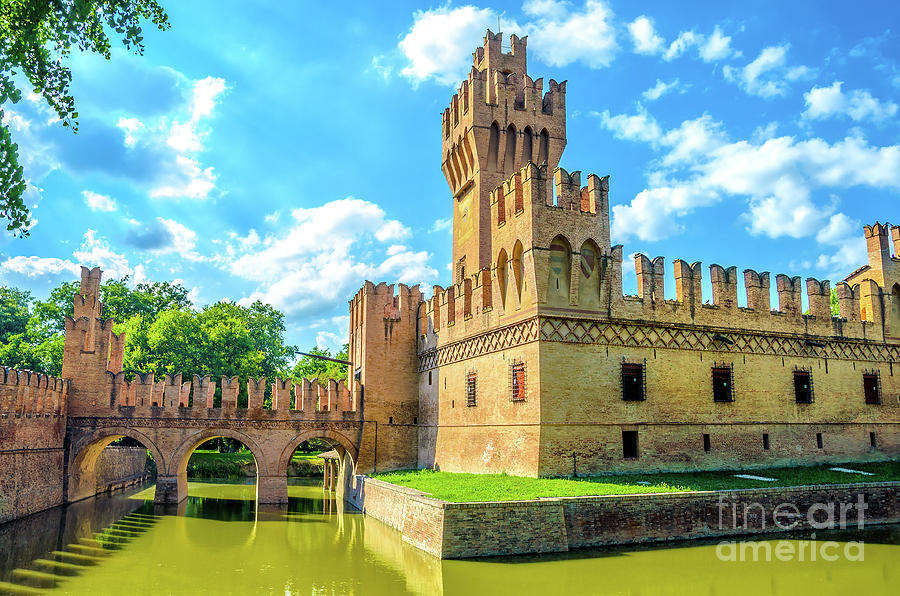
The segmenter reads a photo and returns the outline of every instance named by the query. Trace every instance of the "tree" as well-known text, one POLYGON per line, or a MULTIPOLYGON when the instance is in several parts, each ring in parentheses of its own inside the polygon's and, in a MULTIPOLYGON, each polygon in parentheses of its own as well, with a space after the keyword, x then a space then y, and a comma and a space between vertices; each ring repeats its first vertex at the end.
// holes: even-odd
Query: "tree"
MULTIPOLYGON (((58 116, 63 126, 77 131, 78 114, 69 87, 72 77, 66 63, 73 47, 79 50, 97 53, 109 60, 112 45, 106 31, 111 30, 120 36, 124 48, 143 54, 141 21, 148 20, 162 31, 169 27, 168 17, 156 0, 3 0, 0 4, 0 106, 7 102, 18 103, 23 95, 16 80, 18 74, 24 75, 36 93, 40 94, 58 116)), ((18 162, 18 146, 14 144, 0 108, 0 216, 8 220, 7 230, 18 236, 28 236, 29 214, 23 198, 26 186, 22 168, 18 162)))
POLYGON ((833 317, 840 317, 840 311, 838 299, 836 289, 832 287, 831 291, 830 298, 831 313, 833 317))
MULTIPOLYGON (((342 380, 346 382, 348 366, 344 364, 303 355, 291 371, 292 376, 299 378, 318 379, 320 383, 324 383, 331 379, 338 381, 342 380)), ((342 350, 333 356, 328 348, 322 349, 315 346, 308 350, 310 354, 348 361, 349 344, 344 344, 342 350)))
POLYGON ((29 304, 32 300, 29 292, 0 285, 0 343, 8 342, 9 336, 25 332, 29 317, 29 304))

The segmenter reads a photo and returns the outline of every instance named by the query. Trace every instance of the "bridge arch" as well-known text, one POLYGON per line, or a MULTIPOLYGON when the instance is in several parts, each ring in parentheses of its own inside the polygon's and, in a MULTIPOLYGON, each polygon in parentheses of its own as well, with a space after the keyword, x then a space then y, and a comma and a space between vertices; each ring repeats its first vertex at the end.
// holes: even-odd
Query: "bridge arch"
POLYGON ((129 436, 151 452, 159 472, 166 470, 167 460, 154 441, 145 434, 132 428, 115 426, 102 428, 87 432, 76 439, 70 447, 70 459, 68 464, 67 483, 67 501, 72 502, 96 495, 97 472, 96 467, 98 459, 105 448, 116 439, 129 436))
POLYGON ((208 440, 221 437, 233 439, 241 442, 251 451, 256 462, 258 477, 269 475, 270 462, 266 460, 264 451, 258 443, 249 435, 238 430, 223 428, 202 429, 183 440, 175 450, 167 469, 168 475, 186 475, 187 465, 193 451, 208 440))
POLYGON ((354 466, 355 466, 358 453, 355 444, 345 436, 338 432, 326 429, 319 429, 317 430, 305 430, 298 433, 290 440, 281 454, 275 473, 280 476, 286 476, 288 466, 294 453, 301 443, 310 439, 323 439, 334 447, 337 452, 341 455, 342 462, 347 455, 354 466))

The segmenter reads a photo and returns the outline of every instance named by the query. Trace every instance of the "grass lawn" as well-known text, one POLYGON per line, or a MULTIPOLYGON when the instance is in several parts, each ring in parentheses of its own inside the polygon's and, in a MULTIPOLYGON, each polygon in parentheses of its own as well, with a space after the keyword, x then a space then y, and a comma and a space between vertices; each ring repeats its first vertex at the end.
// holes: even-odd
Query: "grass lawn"
MULTIPOLYGON (((220 453, 216 451, 198 449, 193 452, 189 461, 187 470, 189 478, 199 478, 210 479, 214 478, 235 479, 246 477, 248 472, 247 468, 253 466, 255 462, 253 454, 248 450, 231 453, 220 453)), ((321 466, 322 461, 318 453, 306 454, 295 452, 292 459, 292 464, 296 464, 300 467, 297 475, 313 475, 320 474, 320 470, 316 470, 313 466, 321 466)))
POLYGON ((380 480, 422 491, 440 499, 453 502, 468 502, 510 500, 527 500, 546 497, 607 495, 794 486, 861 482, 900 481, 900 461, 874 463, 831 464, 818 466, 727 471, 607 475, 573 479, 565 478, 527 478, 496 474, 489 475, 439 472, 428 470, 390 472, 372 475, 380 480), (841 467, 874 473, 870 476, 828 470, 832 467, 841 467), (735 478, 736 472, 775 479, 770 481, 735 478))

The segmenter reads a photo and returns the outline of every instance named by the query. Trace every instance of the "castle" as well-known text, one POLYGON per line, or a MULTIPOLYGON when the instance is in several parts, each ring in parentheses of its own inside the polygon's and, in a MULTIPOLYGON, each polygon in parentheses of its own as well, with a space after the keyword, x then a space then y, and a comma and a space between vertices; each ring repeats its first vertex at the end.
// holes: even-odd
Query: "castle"
POLYGON ((664 298, 664 259, 635 254, 638 296, 622 295, 622 247, 610 245, 608 177, 586 176, 557 167, 566 143, 565 82, 531 80, 526 71, 526 38, 511 37, 512 52, 501 50, 501 35, 488 31, 470 72, 442 116, 443 170, 452 194, 454 283, 425 299, 418 287, 365 284, 350 302, 350 367, 347 383, 251 379, 241 388, 238 378, 168 375, 157 381, 151 372, 128 380, 122 370, 125 339, 102 314, 100 269, 84 269, 72 316, 66 318, 62 379, 0 367, 0 522, 97 493, 99 456, 115 438, 130 437, 149 449, 157 466, 156 502, 179 503, 187 496, 186 468, 192 452, 212 437, 229 437, 245 443, 257 462, 257 499, 265 504, 287 502, 287 466, 298 445, 311 438, 324 438, 338 453, 326 468, 326 486, 359 495, 359 474, 407 468, 533 476, 577 475, 621 471, 708 469, 888 459, 900 453, 900 350, 900 227, 877 223, 865 228, 869 261, 835 286, 841 316, 832 316, 830 282, 807 278, 808 313, 801 312, 801 278, 775 275, 778 309, 771 309, 769 272, 743 271, 747 307, 739 307, 737 268, 710 265, 711 304, 703 300, 701 263, 674 260, 675 301, 664 298))
POLYGON ((701 295, 702 264, 674 260, 676 300, 664 298, 664 258, 634 255, 638 296, 624 296, 622 289, 622 247, 610 245, 608 177, 586 176, 557 167, 566 144, 566 82, 534 80, 527 74, 526 38, 510 37, 511 53, 501 49, 501 35, 488 31, 468 74, 442 115, 442 168, 453 198, 453 284, 424 301, 419 289, 367 283, 350 302, 351 394, 364 393, 365 418, 380 422, 377 469, 425 467, 449 471, 544 476, 647 470, 709 469, 883 459, 900 454, 900 371, 892 365, 900 360, 900 228, 878 223, 865 227, 869 261, 835 286, 841 316, 832 316, 830 282, 807 278, 808 311, 801 312, 802 278, 776 274, 777 311, 770 304, 770 273, 743 271, 747 307, 739 307, 737 268, 710 265, 711 303, 701 295))

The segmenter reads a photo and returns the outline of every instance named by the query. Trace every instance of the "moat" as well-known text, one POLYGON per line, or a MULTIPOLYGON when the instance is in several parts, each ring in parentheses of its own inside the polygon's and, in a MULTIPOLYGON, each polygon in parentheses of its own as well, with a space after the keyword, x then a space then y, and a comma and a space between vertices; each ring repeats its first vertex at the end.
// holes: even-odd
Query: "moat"
POLYGON ((658 547, 593 549, 553 555, 507 557, 484 560, 439 560, 403 542, 399 532, 338 502, 317 483, 298 480, 290 485, 288 506, 257 505, 254 484, 190 483, 188 499, 177 506, 154 505, 152 485, 91 498, 68 506, 55 508, 0 526, 0 585, 17 593, 80 594, 298 594, 316 593, 415 594, 557 594, 801 594, 892 593, 900 581, 900 525, 841 532, 779 536, 753 542, 753 547, 737 552, 738 561, 724 560, 719 541, 683 543, 658 547), (777 553, 777 544, 791 543, 792 560, 763 561, 766 547, 777 553), (835 543, 823 552, 825 541, 835 543))

